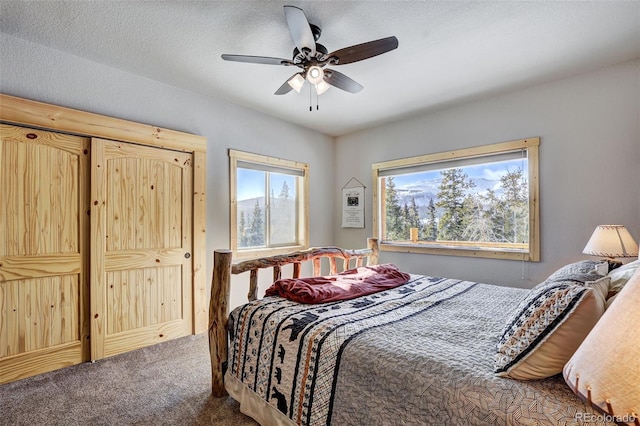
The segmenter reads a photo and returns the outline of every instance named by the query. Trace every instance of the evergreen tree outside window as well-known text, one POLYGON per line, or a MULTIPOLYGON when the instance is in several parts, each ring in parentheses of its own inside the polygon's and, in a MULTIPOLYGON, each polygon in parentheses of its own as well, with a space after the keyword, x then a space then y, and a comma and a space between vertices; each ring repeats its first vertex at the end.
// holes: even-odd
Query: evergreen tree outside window
POLYGON ((293 250, 307 248, 308 234, 308 184, 307 180, 308 164, 233 150, 229 150, 230 170, 231 227, 230 232, 231 246, 237 258, 254 257, 287 252, 293 250))
POLYGON ((374 236, 381 239, 381 250, 393 251, 539 261, 538 180, 538 156, 539 138, 527 139, 441 153, 425 155, 373 164, 374 186, 374 236), (411 235, 417 235, 417 241, 411 239, 411 235))

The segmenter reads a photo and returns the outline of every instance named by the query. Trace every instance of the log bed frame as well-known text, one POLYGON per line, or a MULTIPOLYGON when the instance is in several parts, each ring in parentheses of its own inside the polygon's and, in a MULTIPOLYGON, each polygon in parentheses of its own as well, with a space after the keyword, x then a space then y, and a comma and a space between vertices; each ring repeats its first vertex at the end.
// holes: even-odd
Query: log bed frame
POLYGON ((279 255, 274 255, 232 264, 232 250, 214 250, 214 258, 213 275, 209 311, 209 323, 208 327, 212 374, 212 393, 214 397, 225 397, 227 393, 224 387, 223 378, 228 355, 228 336, 226 328, 229 314, 228 310, 230 293, 231 275, 239 274, 250 271, 248 299, 252 301, 257 299, 258 281, 258 270, 265 268, 273 268, 273 282, 281 278, 282 265, 293 264, 292 278, 300 278, 302 262, 311 261, 313 266, 313 276, 321 276, 321 258, 329 258, 329 275, 338 273, 337 259, 343 259, 342 271, 363 265, 366 258, 366 265, 374 265, 378 263, 379 251, 378 240, 370 237, 367 241, 367 248, 354 250, 335 247, 325 247, 315 248, 279 255), (349 262, 355 259, 355 265, 349 262))

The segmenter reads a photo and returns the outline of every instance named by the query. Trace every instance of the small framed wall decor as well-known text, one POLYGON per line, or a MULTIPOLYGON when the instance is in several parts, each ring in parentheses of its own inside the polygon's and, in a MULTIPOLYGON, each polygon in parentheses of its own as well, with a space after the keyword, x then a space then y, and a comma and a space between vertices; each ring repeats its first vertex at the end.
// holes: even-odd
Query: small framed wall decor
POLYGON ((342 228, 365 228, 364 217, 364 209, 365 191, 366 187, 358 180, 353 176, 342 189, 342 228), (358 186, 354 185, 350 185, 355 181, 358 186))

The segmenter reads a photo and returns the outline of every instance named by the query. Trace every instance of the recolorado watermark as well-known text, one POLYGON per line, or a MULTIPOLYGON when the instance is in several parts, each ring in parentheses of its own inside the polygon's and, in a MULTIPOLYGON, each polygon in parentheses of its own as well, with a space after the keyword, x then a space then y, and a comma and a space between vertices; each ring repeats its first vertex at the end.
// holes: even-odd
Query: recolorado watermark
POLYGON ((576 421, 581 421, 587 423, 593 422, 594 423, 601 422, 624 423, 633 423, 637 420, 636 416, 631 414, 617 415, 604 414, 584 413, 576 413, 575 418, 576 421))

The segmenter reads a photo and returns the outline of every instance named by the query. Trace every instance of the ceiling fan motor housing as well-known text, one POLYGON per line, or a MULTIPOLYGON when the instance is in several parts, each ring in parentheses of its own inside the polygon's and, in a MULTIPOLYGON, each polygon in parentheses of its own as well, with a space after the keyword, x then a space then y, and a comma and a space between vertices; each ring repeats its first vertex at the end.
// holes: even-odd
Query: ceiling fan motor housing
MULTIPOLYGON (((293 50, 292 61, 297 63, 304 62, 307 58, 305 54, 300 52, 300 51, 296 46, 293 50)), ((316 43, 316 54, 315 58, 322 60, 324 56, 325 56, 329 53, 326 47, 320 43, 316 43)))

